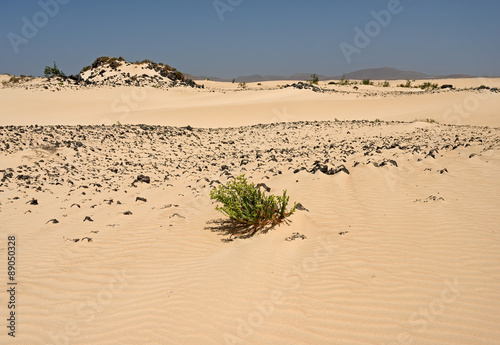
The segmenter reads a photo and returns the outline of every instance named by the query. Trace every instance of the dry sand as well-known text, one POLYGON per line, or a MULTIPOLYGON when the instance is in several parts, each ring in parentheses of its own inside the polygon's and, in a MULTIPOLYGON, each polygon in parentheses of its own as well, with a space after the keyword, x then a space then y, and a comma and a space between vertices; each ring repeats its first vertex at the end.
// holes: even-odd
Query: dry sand
MULTIPOLYGON (((232 83, 205 82, 205 89, 175 88, 167 90, 126 87, 52 91, 26 90, 19 88, 0 88, 0 216, 0 258, 6 268, 8 234, 17 235, 16 340, 0 333, 0 343, 37 344, 497 344, 500 337, 500 215, 500 138, 499 93, 471 90, 401 94, 397 88, 328 86, 343 92, 316 93, 309 90, 275 89, 276 83, 248 84, 249 90, 235 90, 232 83), (211 188, 243 173, 252 181, 265 183, 275 195, 287 189, 292 201, 300 202, 307 210, 297 211, 287 223, 249 238, 233 233, 208 196, 211 188), (433 118, 440 124, 407 120, 433 118)), ((438 81, 463 87, 498 86, 497 79, 488 81, 468 80, 438 81)), ((6 320, 8 295, 0 294, 1 316, 6 320)))

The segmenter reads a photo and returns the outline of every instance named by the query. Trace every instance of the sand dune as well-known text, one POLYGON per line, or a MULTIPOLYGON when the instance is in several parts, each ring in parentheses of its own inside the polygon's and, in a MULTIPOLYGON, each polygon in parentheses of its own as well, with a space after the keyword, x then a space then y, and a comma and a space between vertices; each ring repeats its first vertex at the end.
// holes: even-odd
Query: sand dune
MULTIPOLYGON (((500 337, 499 214, 500 133, 498 113, 499 94, 488 90, 443 91, 412 94, 385 93, 384 87, 337 87, 338 93, 319 93, 291 88, 275 89, 271 82, 239 91, 235 85, 207 82, 204 90, 181 87, 163 90, 126 87, 79 90, 46 91, 1 88, 0 169, 1 257, 6 261, 6 235, 16 234, 18 253, 18 343, 27 344, 496 344, 500 337), (243 173, 253 182, 264 182, 275 195, 286 189, 292 200, 301 203, 307 210, 297 211, 286 223, 249 238, 230 232, 209 196, 210 189, 243 173), (446 112, 456 104, 470 107, 467 113, 446 112), (127 109, 117 111, 123 96, 131 100, 127 109), (412 120, 434 118, 438 123, 412 120)), ((0 303, 7 305, 7 294, 1 294, 0 303)))

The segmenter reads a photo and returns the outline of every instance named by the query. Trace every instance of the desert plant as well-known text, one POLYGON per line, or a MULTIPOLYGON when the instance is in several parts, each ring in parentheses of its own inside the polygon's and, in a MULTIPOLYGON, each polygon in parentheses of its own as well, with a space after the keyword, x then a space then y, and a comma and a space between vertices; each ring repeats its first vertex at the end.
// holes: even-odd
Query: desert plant
POLYGON ((370 81, 370 79, 363 79, 362 82, 363 85, 373 85, 373 82, 370 81))
POLYGON ((310 80, 306 80, 311 84, 316 84, 316 86, 319 82, 319 76, 316 74, 312 74, 310 80))
POLYGON ((420 88, 423 90, 429 90, 427 89, 433 90, 438 88, 438 84, 434 84, 429 82, 426 82, 418 86, 420 88))
POLYGON ((349 85, 350 83, 348 79, 345 79, 345 75, 343 75, 339 83, 341 85, 349 85))
POLYGON ((234 77, 232 80, 233 85, 235 83, 236 79, 234 77))
POLYGON ((437 123, 435 119, 429 118, 428 119, 427 117, 426 122, 431 123, 437 123))
POLYGON ((257 229, 267 225, 275 225, 282 222, 288 217, 296 211, 297 203, 287 212, 289 200, 285 190, 282 196, 266 195, 264 191, 257 187, 252 183, 248 183, 244 175, 240 175, 225 185, 221 185, 210 192, 210 198, 223 204, 223 206, 216 205, 216 210, 228 216, 233 222, 245 225, 252 226, 257 229))
MULTIPOLYGON (((412 82, 411 80, 407 80, 405 84, 402 84, 398 85, 399 87, 410 88, 412 87, 412 82)), ((414 79, 413 81, 415 81, 414 79)))
POLYGON ((242 88, 246 88, 246 82, 242 82, 238 84, 238 87, 242 88))
POLYGON ((391 84, 387 81, 384 81, 382 85, 384 87, 389 87, 390 85, 391 84))
POLYGON ((60 70, 58 68, 55 61, 54 60, 54 65, 53 67, 45 66, 44 73, 44 74, 47 77, 60 76, 65 76, 64 72, 63 72, 60 70))
POLYGON ((258 86, 261 86, 263 84, 261 83, 257 83, 258 86))
POLYGON ((21 78, 15 76, 11 76, 9 80, 9 83, 19 83, 21 79, 21 78))

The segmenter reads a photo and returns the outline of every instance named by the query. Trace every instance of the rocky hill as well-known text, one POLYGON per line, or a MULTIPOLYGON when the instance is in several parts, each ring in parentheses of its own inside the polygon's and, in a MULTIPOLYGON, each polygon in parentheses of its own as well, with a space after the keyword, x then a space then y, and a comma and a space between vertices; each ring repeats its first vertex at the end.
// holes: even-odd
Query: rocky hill
POLYGON ((50 75, 45 78, 34 78, 30 77, 22 78, 12 78, 4 80, 2 84, 5 87, 20 87, 30 89, 37 89, 41 88, 51 90, 57 90, 65 88, 71 88, 75 89, 93 87, 137 86, 142 87, 171 88, 169 87, 181 86, 197 88, 203 88, 203 85, 199 85, 191 79, 186 77, 183 73, 166 64, 153 62, 149 60, 138 61, 134 63, 125 61, 123 58, 108 57, 104 56, 98 58, 90 65, 83 68, 79 74, 67 76, 62 73, 58 73, 50 75))

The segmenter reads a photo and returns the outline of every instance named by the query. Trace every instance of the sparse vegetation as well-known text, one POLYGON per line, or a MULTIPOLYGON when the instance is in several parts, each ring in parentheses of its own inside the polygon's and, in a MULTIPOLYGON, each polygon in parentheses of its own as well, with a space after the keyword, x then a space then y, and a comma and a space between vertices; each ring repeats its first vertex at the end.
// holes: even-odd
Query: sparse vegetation
POLYGON ((232 80, 233 85, 235 83, 236 79, 234 77, 232 80))
POLYGON ((14 76, 12 76, 10 77, 8 82, 13 84, 18 83, 20 82, 21 78, 14 76))
POLYGON ((374 82, 370 81, 370 79, 363 79, 362 82, 363 85, 373 85, 373 83, 374 82))
POLYGON ((382 83, 382 87, 389 87, 390 85, 391 84, 387 81, 385 81, 382 83))
POLYGON ((350 83, 348 79, 345 79, 345 75, 343 75, 339 83, 339 85, 350 85, 350 83))
POLYGON ((148 64, 153 63, 152 61, 148 59, 145 59, 141 61, 137 61, 133 64, 139 65, 140 64, 148 64))
POLYGON ((54 63, 54 67, 46 66, 45 65, 44 74, 46 77, 65 76, 64 72, 61 71, 57 66, 55 60, 54 63))
POLYGON ((35 78, 33 76, 29 76, 21 75, 18 77, 12 75, 11 74, 9 80, 6 80, 2 81, 2 85, 5 87, 11 86, 14 84, 18 84, 30 81, 31 80, 35 78))
POLYGON ((379 123, 377 122, 381 122, 382 121, 378 118, 376 118, 375 121, 375 122, 379 123))
MULTIPOLYGON (((412 87, 412 82, 411 80, 407 80, 405 84, 400 84, 398 85, 399 87, 410 88, 412 87)), ((413 82, 415 81, 414 79, 413 82)))
POLYGON ((246 82, 242 82, 238 84, 238 87, 243 89, 246 88, 246 82))
POLYGON ((433 90, 438 88, 438 84, 436 83, 435 83, 426 82, 418 86, 420 89, 425 90, 433 90))
POLYGON ((83 73, 91 69, 91 66, 90 65, 88 66, 83 67, 81 71, 79 72, 82 73, 83 73))
POLYGON ((319 76, 316 74, 312 74, 310 80, 306 80, 311 84, 316 84, 316 86, 319 82, 319 76))
POLYGON ((427 117, 426 122, 431 123, 437 123, 437 121, 436 120, 431 118, 428 118, 427 117))
POLYGON ((293 207, 287 212, 287 207, 289 202, 289 198, 285 189, 282 196, 266 195, 264 191, 257 187, 252 183, 248 183, 244 175, 241 175, 226 184, 213 189, 210 193, 210 198, 222 203, 223 206, 216 205, 216 210, 226 215, 235 223, 253 226, 256 230, 267 225, 275 225, 282 222, 288 217, 295 212, 297 206, 296 202, 293 207))
POLYGON ((259 86, 261 86, 263 84, 259 82, 259 83, 256 84, 259 86))

